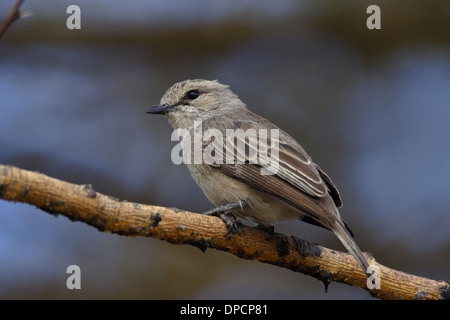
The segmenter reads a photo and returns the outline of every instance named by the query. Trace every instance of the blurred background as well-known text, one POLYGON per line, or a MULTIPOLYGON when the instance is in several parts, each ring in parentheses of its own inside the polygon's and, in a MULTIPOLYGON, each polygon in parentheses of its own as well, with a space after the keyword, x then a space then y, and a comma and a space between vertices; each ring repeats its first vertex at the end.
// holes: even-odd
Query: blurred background
MULTIPOLYGON (((38 171, 76 184, 92 184, 96 191, 125 200, 202 212, 213 207, 191 179, 186 167, 174 165, 169 158, 175 142, 170 142, 171 128, 163 117, 145 114, 149 107, 158 103, 167 88, 176 82, 191 78, 217 79, 230 86, 253 111, 270 119, 298 140, 318 164, 330 175, 340 191, 344 202, 341 215, 351 227, 362 250, 373 253, 379 262, 395 269, 435 279, 450 279, 450 2, 444 0, 412 1, 336 1, 330 0, 274 1, 138 0, 130 2, 116 0, 74 1, 27 0, 21 10, 34 10, 34 15, 14 23, 0 40, 0 163, 38 171), (375 3, 381 7, 381 30, 368 30, 366 7, 375 3), (66 8, 75 3, 81 8, 81 30, 68 30, 66 8)), ((152 238, 130 238, 100 232, 85 224, 50 215, 27 205, 0 201, 0 299, 371 299, 367 291, 332 282, 326 294, 322 282, 305 275, 212 250, 203 253, 195 247, 174 245, 152 238), (81 267, 81 290, 68 290, 66 268, 73 263, 81 267)), ((346 251, 331 232, 297 221, 276 226, 276 231, 297 236, 340 251, 346 251)), ((5 18, 16 1, 10 0, 0 2, 0 20, 5 18)))

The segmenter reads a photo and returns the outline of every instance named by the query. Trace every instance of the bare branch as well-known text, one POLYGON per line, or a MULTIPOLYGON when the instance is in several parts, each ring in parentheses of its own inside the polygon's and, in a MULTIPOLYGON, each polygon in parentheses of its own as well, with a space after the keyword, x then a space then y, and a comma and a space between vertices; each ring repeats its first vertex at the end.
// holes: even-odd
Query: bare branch
POLYGON ((366 289, 372 296, 382 299, 426 299, 431 300, 450 299, 450 286, 448 282, 429 279, 394 270, 375 262, 372 257, 368 257, 371 264, 380 267, 381 288, 369 290, 367 286, 367 277, 358 266, 351 255, 333 250, 290 236, 286 236, 278 233, 270 234, 265 231, 249 227, 243 227, 242 233, 227 235, 228 229, 221 219, 181 210, 122 201, 96 192, 90 185, 77 185, 49 177, 41 173, 28 171, 11 166, 0 165, 0 198, 11 201, 27 203, 55 215, 61 214, 72 220, 86 223, 101 231, 115 233, 128 236, 144 236, 158 238, 176 244, 188 244, 196 246, 204 251, 209 248, 225 251, 241 258, 255 260, 285 268, 314 277, 324 282, 326 286, 333 281, 344 283, 366 289))
POLYGON ((9 28, 12 23, 21 17, 21 15, 19 11, 19 8, 23 2, 23 0, 18 0, 6 19, 5 20, 0 26, 0 38, 4 33, 8 28, 9 28))

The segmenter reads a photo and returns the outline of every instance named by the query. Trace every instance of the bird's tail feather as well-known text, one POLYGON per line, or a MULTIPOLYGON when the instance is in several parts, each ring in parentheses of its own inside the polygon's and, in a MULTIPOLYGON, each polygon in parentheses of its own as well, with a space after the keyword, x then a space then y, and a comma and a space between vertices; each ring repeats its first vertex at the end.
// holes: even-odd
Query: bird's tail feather
POLYGON ((355 258, 356 262, 360 265, 366 275, 369 264, 356 243, 342 222, 338 220, 336 224, 332 229, 334 233, 348 251, 355 258))

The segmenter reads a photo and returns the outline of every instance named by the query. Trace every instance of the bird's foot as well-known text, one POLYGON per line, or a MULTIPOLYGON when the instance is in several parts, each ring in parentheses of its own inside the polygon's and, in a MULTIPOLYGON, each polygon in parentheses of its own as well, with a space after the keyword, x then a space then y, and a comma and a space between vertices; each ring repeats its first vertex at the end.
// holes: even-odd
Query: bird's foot
POLYGON ((227 236, 231 233, 240 233, 242 230, 242 226, 234 215, 228 212, 229 210, 233 209, 242 205, 241 202, 234 202, 236 203, 232 203, 221 206, 205 212, 201 214, 208 215, 216 216, 223 220, 224 221, 228 229, 227 236))

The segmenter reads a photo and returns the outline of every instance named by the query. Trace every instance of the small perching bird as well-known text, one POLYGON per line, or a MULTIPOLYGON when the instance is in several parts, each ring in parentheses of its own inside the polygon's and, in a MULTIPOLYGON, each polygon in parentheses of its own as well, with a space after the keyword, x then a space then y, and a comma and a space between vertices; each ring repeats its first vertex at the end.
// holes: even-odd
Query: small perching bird
POLYGON ((338 209, 343 203, 336 187, 328 176, 310 157, 296 140, 266 119, 249 111, 244 103, 227 86, 215 81, 195 79, 177 83, 167 90, 158 105, 151 108, 148 113, 165 115, 174 129, 178 138, 182 137, 183 162, 188 166, 191 175, 212 203, 218 207, 210 212, 229 212, 235 216, 253 221, 267 227, 281 221, 299 219, 331 230, 354 257, 365 273, 368 273, 369 264, 353 238, 353 234, 341 218, 338 209))

